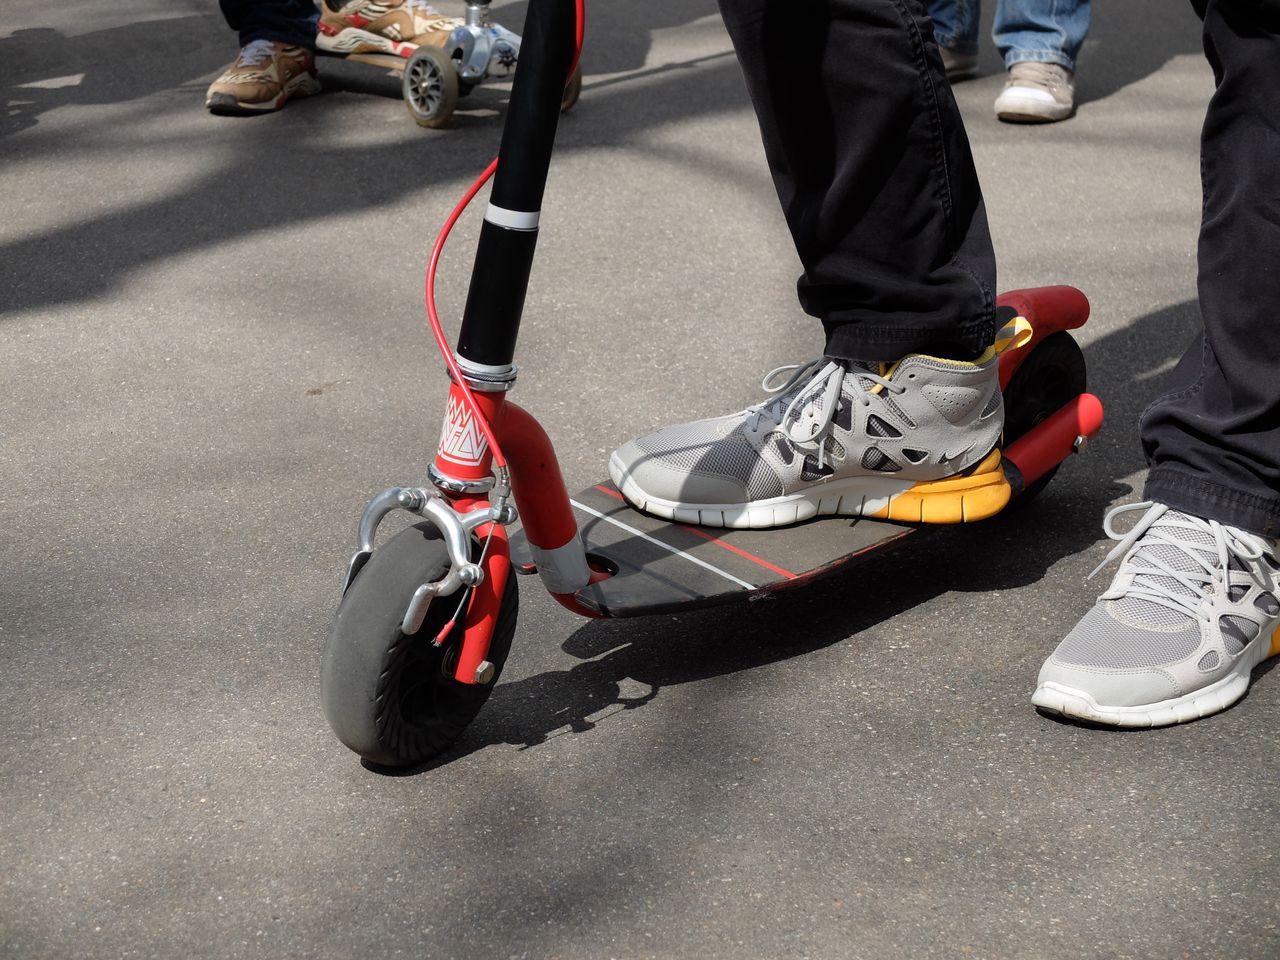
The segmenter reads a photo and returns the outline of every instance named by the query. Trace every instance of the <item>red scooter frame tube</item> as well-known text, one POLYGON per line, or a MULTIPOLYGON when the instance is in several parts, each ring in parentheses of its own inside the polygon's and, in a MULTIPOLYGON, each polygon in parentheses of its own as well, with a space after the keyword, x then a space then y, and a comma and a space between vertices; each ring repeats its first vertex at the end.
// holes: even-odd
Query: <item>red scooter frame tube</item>
MULTIPOLYGON (((545 586, 561 604, 583 616, 597 617, 601 614, 576 602, 577 590, 605 576, 590 569, 566 488, 551 441, 539 423, 517 404, 507 401, 505 392, 480 392, 472 395, 480 414, 492 428, 506 454, 514 499, 545 586)), ((462 646, 453 677, 461 683, 475 683, 477 667, 485 661, 510 570, 509 546, 505 530, 499 523, 478 528, 476 537, 489 544, 483 559, 484 581, 473 591, 466 615, 462 646)), ((460 459, 457 446, 448 439, 462 437, 472 440, 471 452, 480 433, 469 408, 464 405, 462 390, 456 382, 451 387, 445 432, 434 463, 438 473, 456 480, 484 483, 492 477, 493 455, 487 443, 482 440, 478 456, 460 459)), ((487 499, 457 494, 450 499, 459 513, 490 506, 487 499)))

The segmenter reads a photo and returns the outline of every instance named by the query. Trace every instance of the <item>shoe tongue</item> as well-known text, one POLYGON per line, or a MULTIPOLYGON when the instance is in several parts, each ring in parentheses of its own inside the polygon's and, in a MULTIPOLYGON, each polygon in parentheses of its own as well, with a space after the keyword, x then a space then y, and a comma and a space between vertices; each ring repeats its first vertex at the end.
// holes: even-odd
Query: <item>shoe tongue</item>
POLYGON ((1065 69, 1055 64, 1043 63, 1035 61, 1022 61, 1015 65, 1014 71, 1016 82, 1049 88, 1059 85, 1065 78, 1065 69))
POLYGON ((845 363, 846 371, 843 389, 844 396, 848 397, 856 391, 863 392, 870 392, 878 385, 868 374, 879 376, 883 375, 886 365, 875 361, 849 361, 845 363))
MULTIPOLYGON (((1201 594, 1169 575, 1149 561, 1156 559, 1175 571, 1202 574, 1204 570, 1187 550, 1163 542, 1149 542, 1144 536, 1128 564, 1135 571, 1134 584, 1148 586, 1175 595, 1198 600, 1201 594)), ((1217 547, 1213 535, 1193 517, 1170 510, 1154 524, 1148 534, 1159 532, 1187 546, 1197 556, 1214 565, 1218 563, 1217 547), (1175 525, 1166 521, 1177 521, 1195 526, 1175 525)), ((1138 597, 1125 597, 1114 602, 1118 610, 1139 622, 1160 626, 1175 626, 1192 619, 1189 615, 1138 597)))
POLYGON ((241 51, 240 62, 246 66, 253 66, 258 65, 270 59, 274 52, 273 42, 266 40, 255 40, 246 45, 241 51))

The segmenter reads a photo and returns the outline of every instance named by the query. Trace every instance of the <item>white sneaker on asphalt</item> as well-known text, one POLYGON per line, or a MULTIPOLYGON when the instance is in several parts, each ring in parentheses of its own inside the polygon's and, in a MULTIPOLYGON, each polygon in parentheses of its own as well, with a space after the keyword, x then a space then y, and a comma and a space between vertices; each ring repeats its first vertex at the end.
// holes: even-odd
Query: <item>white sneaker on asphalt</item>
POLYGON ((1122 557, 1120 568, 1108 589, 1042 666, 1032 703, 1045 710, 1078 719, 1122 727, 1156 727, 1193 720, 1225 709, 1246 693, 1254 666, 1280 651, 1280 573, 1276 541, 1150 502, 1113 508, 1103 525, 1108 537, 1120 541, 1102 564, 1122 557), (1142 518, 1128 535, 1117 534, 1112 523, 1118 516, 1143 510, 1142 518))
POLYGON ((1005 85, 995 102, 995 113, 1000 120, 1015 123, 1041 123, 1061 121, 1070 117, 1075 111, 1073 74, 1058 64, 1025 61, 1012 64, 1005 85))
POLYGON ((892 364, 856 364, 823 358, 772 371, 761 386, 776 396, 736 414, 668 427, 627 443, 612 454, 608 470, 617 488, 636 509, 679 522, 736 528, 772 528, 826 515, 857 516, 912 522, 953 523, 982 519, 1002 510, 1012 494, 997 447, 1003 426, 1003 405, 998 383, 998 354, 1027 341, 1031 330, 1019 317, 1002 330, 995 344, 973 363, 912 354, 892 364), (791 375, 778 386, 770 384, 786 371, 791 375))

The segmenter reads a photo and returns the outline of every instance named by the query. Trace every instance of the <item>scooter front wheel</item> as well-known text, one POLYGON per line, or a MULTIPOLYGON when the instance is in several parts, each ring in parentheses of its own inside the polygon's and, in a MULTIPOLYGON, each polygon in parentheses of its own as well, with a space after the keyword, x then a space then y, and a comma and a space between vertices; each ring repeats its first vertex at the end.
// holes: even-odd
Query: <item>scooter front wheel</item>
POLYGON ((367 761, 381 766, 398 767, 418 765, 446 749, 475 717, 491 693, 509 653, 517 618, 517 578, 509 575, 487 658, 496 667, 492 680, 485 684, 463 684, 452 678, 464 630, 459 623, 440 648, 432 642, 460 605, 461 593, 434 600, 420 629, 412 635, 403 634, 400 623, 417 587, 441 578, 448 567, 448 553, 434 525, 421 523, 405 529, 376 550, 345 593, 326 640, 321 660, 321 702, 327 721, 340 740, 367 761))
POLYGON ((459 83, 457 71, 451 59, 439 49, 424 45, 417 48, 404 66, 402 80, 402 94, 408 111, 418 125, 429 128, 444 127, 453 115, 459 96, 459 83))

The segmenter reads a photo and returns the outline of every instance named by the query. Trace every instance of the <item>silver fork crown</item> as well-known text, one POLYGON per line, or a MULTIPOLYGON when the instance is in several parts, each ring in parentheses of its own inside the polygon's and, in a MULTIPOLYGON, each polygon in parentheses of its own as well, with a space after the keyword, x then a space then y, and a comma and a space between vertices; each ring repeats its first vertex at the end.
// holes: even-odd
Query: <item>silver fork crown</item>
POLYGON ((373 553, 376 531, 382 520, 394 510, 402 509, 430 521, 441 534, 449 559, 449 568, 440 580, 422 584, 408 603, 400 628, 407 634, 414 634, 421 626, 433 598, 451 595, 461 588, 479 585, 484 579, 484 569, 470 560, 470 538, 479 526, 492 522, 502 522, 510 513, 502 502, 460 513, 438 493, 421 487, 391 487, 376 495, 366 507, 360 521, 358 535, 359 548, 350 561, 343 589, 344 594, 373 553))

